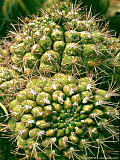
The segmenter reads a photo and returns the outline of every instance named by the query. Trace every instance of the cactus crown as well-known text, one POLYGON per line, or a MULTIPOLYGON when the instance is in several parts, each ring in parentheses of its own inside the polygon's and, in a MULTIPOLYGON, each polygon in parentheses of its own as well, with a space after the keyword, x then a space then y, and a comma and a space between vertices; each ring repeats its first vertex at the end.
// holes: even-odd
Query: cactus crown
POLYGON ((109 34, 100 30, 94 17, 92 17, 84 12, 83 9, 79 8, 78 6, 67 4, 64 2, 59 2, 54 8, 49 8, 43 12, 43 16, 41 17, 36 16, 31 19, 26 18, 24 23, 19 32, 14 33, 15 39, 14 37, 13 42, 10 47, 11 57, 11 62, 13 66, 18 67, 21 72, 27 75, 31 75, 38 74, 52 75, 58 72, 71 73, 75 76, 80 77, 81 74, 92 74, 96 77, 101 77, 107 82, 114 78, 115 80, 119 80, 119 61, 117 57, 119 57, 119 40, 113 37, 109 37, 109 34))
POLYGON ((35 158, 36 159, 59 159, 62 154, 62 159, 82 159, 83 155, 94 157, 94 154, 96 154, 98 158, 107 156, 107 147, 104 147, 105 144, 107 146, 106 142, 116 135, 112 134, 117 131, 116 130, 111 122, 114 116, 114 112, 112 106, 109 106, 110 98, 108 95, 107 91, 101 89, 97 89, 93 80, 87 77, 76 79, 74 77, 60 73, 59 73, 50 78, 42 77, 38 79, 35 79, 28 83, 26 89, 18 93, 15 100, 11 102, 9 107, 12 118, 12 121, 15 121, 15 125, 11 124, 17 138, 17 145, 25 151, 26 156, 35 158), (104 149, 98 150, 101 145, 104 149), (106 128, 110 125, 109 129, 106 128))

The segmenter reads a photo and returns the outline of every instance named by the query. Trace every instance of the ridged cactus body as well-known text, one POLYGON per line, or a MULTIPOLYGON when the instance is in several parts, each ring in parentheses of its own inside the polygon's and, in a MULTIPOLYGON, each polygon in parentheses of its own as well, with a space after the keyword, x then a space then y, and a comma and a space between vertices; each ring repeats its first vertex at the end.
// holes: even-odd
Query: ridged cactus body
MULTIPOLYGON (((114 105, 114 98, 110 98, 117 95, 110 84, 116 82, 120 85, 120 58, 119 49, 120 43, 119 39, 112 37, 105 31, 99 29, 97 21, 85 13, 82 9, 77 6, 70 5, 70 3, 63 3, 61 2, 52 8, 49 8, 44 12, 42 17, 36 16, 32 18, 26 18, 21 26, 19 31, 10 35, 12 40, 7 49, 9 56, 8 66, 1 64, 0 71, 0 77, 1 81, 0 86, 0 90, 7 98, 10 90, 13 100, 8 102, 10 117, 12 117, 9 121, 8 126, 13 132, 13 134, 16 138, 18 148, 22 149, 25 152, 26 158, 39 160, 56 159, 60 160, 75 159, 89 159, 89 157, 98 159, 101 158, 108 159, 113 156, 109 153, 114 147, 109 148, 107 147, 117 143, 117 129, 116 122, 118 118, 118 110, 117 112, 118 102, 114 105), (23 82, 27 81, 27 85, 23 82), (21 76, 23 79, 19 80, 21 76)), ((2 55, 0 60, 3 62, 4 58, 2 55)))
POLYGON ((111 123, 115 115, 115 108, 109 106, 110 100, 110 96, 108 92, 104 90, 97 88, 95 82, 91 78, 87 77, 76 79, 72 76, 59 73, 50 78, 40 77, 40 78, 32 80, 27 85, 26 89, 22 91, 18 92, 15 100, 11 102, 9 108, 12 118, 10 121, 15 122, 13 123, 9 122, 10 126, 15 134, 17 141, 17 146, 25 151, 26 157, 45 160, 50 159, 84 159, 84 156, 88 157, 91 156, 95 158, 107 157, 109 152, 104 145, 110 145, 105 143, 114 137, 114 133, 117 133, 116 127, 111 123), (109 126, 109 129, 106 128, 109 126))
POLYGON ((20 90, 24 88, 25 84, 25 80, 24 79, 19 77, 18 73, 14 70, 7 67, 2 67, 1 65, 0 70, 0 102, 6 105, 7 107, 9 104, 9 102, 15 98, 15 94, 20 90))
MULTIPOLYGON (((4 64, 4 66, 8 64, 9 64, 10 58, 9 60, 10 56, 10 52, 6 49, 2 47, 2 44, 0 47, 0 66, 3 66, 4 64)), ((4 45, 5 45, 4 41, 3 44, 4 45)))
POLYGON ((96 77, 101 77, 104 81, 109 82, 113 79, 119 81, 119 69, 120 67, 119 62, 116 57, 118 57, 120 43, 119 39, 110 36, 106 32, 100 31, 100 30, 95 19, 91 17, 87 17, 80 9, 69 6, 65 3, 60 3, 59 6, 56 6, 57 9, 49 9, 44 13, 42 17, 35 17, 32 19, 25 19, 25 22, 19 32, 15 33, 15 37, 11 46, 10 47, 11 59, 11 63, 15 66, 21 69, 23 74, 31 75, 44 73, 46 75, 52 75, 58 72, 71 73, 75 76, 80 77, 80 74, 92 74, 96 77))

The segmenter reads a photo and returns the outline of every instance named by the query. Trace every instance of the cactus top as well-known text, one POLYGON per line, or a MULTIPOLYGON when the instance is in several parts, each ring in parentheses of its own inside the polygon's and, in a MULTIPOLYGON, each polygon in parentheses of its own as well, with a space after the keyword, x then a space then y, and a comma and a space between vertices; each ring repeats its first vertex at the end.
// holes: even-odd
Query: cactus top
POLYGON ((10 47, 11 57, 11 63, 15 66, 19 68, 23 73, 27 75, 32 74, 39 74, 43 73, 48 76, 57 73, 55 72, 71 73, 80 77, 80 74, 89 74, 93 73, 95 75, 101 74, 99 75, 108 79, 114 74, 117 78, 116 73, 119 78, 119 73, 120 67, 118 57, 120 43, 119 39, 110 36, 105 32, 101 31, 98 26, 98 24, 94 17, 88 16, 82 9, 77 6, 69 6, 65 3, 61 3, 55 8, 49 9, 43 12, 43 17, 36 16, 30 19, 28 18, 25 19, 23 25, 19 31, 13 34, 14 38, 11 40, 13 41, 10 47))
MULTIPOLYGON (((110 98, 107 91, 101 89, 97 89, 93 80, 87 77, 76 79, 69 75, 65 75, 61 73, 55 75, 51 78, 41 77, 38 79, 34 79, 26 85, 26 89, 18 93, 15 100, 11 102, 9 107, 12 118, 10 123, 13 130, 17 136, 17 145, 24 150, 27 156, 37 159, 41 158, 43 160, 52 159, 59 159, 62 155, 62 159, 80 159, 85 156, 90 156, 94 157, 97 153, 99 158, 104 156, 104 152, 100 149, 100 154, 98 151, 99 143, 104 143, 105 140, 112 136, 112 133, 106 129, 107 125, 111 125, 110 128, 114 133, 115 129, 111 122, 114 116, 114 112, 112 106, 109 106, 110 98), (86 146, 88 148, 86 151, 86 146)), ((104 148, 105 152, 107 152, 107 148, 104 148)))

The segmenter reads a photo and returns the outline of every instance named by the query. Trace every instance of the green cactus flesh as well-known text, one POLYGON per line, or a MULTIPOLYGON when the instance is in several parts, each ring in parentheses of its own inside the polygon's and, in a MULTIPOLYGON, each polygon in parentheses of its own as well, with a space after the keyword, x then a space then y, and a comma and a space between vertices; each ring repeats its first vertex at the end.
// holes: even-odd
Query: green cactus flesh
POLYGON ((118 82, 120 78, 119 73, 120 67, 120 63, 117 59, 119 52, 120 40, 114 37, 111 37, 107 32, 103 32, 103 30, 100 30, 96 21, 95 18, 87 16, 79 7, 69 6, 65 3, 61 3, 55 8, 44 11, 42 18, 36 16, 31 19, 26 18, 24 23, 19 32, 14 33, 11 46, 10 47, 11 59, 11 63, 15 66, 22 69, 22 73, 33 75, 43 73, 48 76, 55 73, 60 72, 67 73, 71 73, 75 76, 80 77, 81 74, 94 74, 92 75, 102 77, 103 80, 109 82, 107 81, 114 79, 118 82))
POLYGON ((9 63, 8 62, 10 55, 9 51, 7 49, 3 49, 0 45, 0 66, 6 63, 5 62, 9 63))
POLYGON ((36 79, 31 80, 27 85, 25 89, 17 93, 16 97, 17 98, 10 103, 9 108, 11 115, 12 119, 9 120, 9 126, 13 131, 15 135, 17 142, 17 146, 25 151, 26 156, 28 159, 31 158, 44 160, 51 159, 55 160, 72 159, 83 159, 86 157, 91 157, 99 159, 100 158, 108 158, 110 148, 108 147, 112 141, 114 145, 117 134, 117 127, 113 124, 114 118, 118 116, 118 114, 114 107, 110 106, 111 102, 110 97, 107 91, 97 88, 94 81, 90 77, 85 77, 78 79, 74 78, 73 76, 61 73, 56 73, 52 78, 40 77, 36 79))
POLYGON ((12 69, 11 69, 7 67, 2 67, 1 65, 0 70, 0 102, 1 102, 6 105, 8 106, 10 101, 14 99, 15 98, 15 94, 20 90, 24 88, 25 84, 25 80, 24 79, 19 77, 18 73, 12 69))

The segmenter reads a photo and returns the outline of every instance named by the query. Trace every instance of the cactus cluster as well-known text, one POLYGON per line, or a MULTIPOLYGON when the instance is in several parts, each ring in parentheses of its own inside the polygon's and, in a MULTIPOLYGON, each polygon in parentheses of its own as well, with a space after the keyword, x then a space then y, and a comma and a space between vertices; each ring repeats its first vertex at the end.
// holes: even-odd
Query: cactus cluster
POLYGON ((40 77, 40 78, 32 80, 27 85, 25 90, 18 92, 15 100, 11 102, 9 108, 12 118, 12 122, 11 126, 15 134, 16 139, 18 147, 23 149, 25 152, 27 157, 32 157, 36 159, 46 160, 47 159, 83 159, 80 157, 93 157, 97 155, 97 158, 103 157, 106 158, 109 151, 108 146, 111 141, 115 141, 117 130, 115 126, 112 121, 113 121, 115 115, 118 116, 115 112, 115 108, 110 105, 110 95, 107 91, 97 88, 94 81, 87 77, 76 79, 70 75, 66 75, 59 73, 50 78, 40 77))
POLYGON ((120 42, 119 38, 111 37, 104 27, 101 31, 95 18, 87 14, 79 7, 70 3, 59 2, 53 7, 49 8, 43 12, 43 16, 34 16, 31 18, 25 18, 22 25, 18 26, 20 27, 19 31, 10 33, 10 37, 11 41, 6 43, 7 45, 6 49, 0 49, 0 102, 9 108, 8 110, 10 117, 7 127, 11 129, 16 140, 18 149, 20 149, 25 152, 26 158, 38 160, 58 160, 85 159, 89 160, 89 158, 98 159, 110 159, 113 155, 109 152, 114 152, 113 144, 116 144, 118 140, 118 112, 117 108, 119 104, 118 101, 112 96, 119 96, 112 87, 112 83, 119 86, 120 82, 120 54, 119 50, 120 42))

